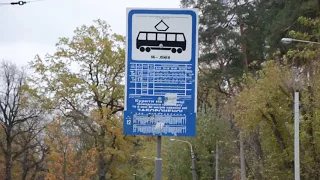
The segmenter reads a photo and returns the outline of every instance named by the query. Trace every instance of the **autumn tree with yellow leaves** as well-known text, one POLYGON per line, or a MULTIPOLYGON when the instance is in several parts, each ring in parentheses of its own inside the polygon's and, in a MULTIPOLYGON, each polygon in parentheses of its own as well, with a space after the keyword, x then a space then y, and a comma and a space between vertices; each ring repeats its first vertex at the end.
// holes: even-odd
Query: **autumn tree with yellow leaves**
POLYGON ((45 140, 47 145, 49 146, 50 151, 49 155, 46 159, 46 166, 48 169, 48 173, 46 173, 46 179, 49 180, 62 179, 60 180, 73 179, 77 179, 81 180, 90 179, 96 172, 96 154, 97 152, 95 148, 90 149, 85 151, 77 148, 77 144, 79 144, 76 139, 69 138, 64 132, 64 127, 61 123, 60 119, 56 119, 47 126, 47 131, 45 140))
POLYGON ((31 63, 36 75, 31 79, 40 86, 35 86, 39 94, 48 105, 48 109, 58 110, 62 115, 61 121, 68 125, 70 132, 65 138, 60 138, 60 149, 64 148, 66 152, 71 153, 69 158, 73 159, 72 147, 91 150, 95 148, 97 162, 96 166, 97 170, 96 176, 98 176, 100 180, 125 178, 128 173, 126 170, 122 170, 121 166, 126 160, 130 156, 129 151, 133 145, 132 142, 137 140, 137 138, 124 136, 122 133, 122 114, 124 99, 124 86, 122 82, 125 69, 124 61, 125 57, 124 44, 124 37, 120 35, 112 33, 109 26, 106 22, 100 20, 96 20, 95 25, 89 26, 84 25, 76 29, 72 38, 61 38, 57 45, 57 51, 52 55, 48 55, 44 58, 38 57, 31 63), (73 145, 67 137, 79 137, 81 140, 73 145))

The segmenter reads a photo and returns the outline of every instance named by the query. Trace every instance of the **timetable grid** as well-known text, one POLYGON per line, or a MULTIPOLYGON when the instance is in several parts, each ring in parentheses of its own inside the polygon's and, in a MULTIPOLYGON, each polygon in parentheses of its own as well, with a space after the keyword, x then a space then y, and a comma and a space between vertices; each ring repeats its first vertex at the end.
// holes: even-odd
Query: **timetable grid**
POLYGON ((132 84, 128 90, 133 90, 131 95, 158 96, 162 96, 168 93, 175 93, 179 96, 191 96, 192 90, 193 77, 194 75, 192 69, 192 64, 174 64, 152 63, 131 63, 129 70, 130 74, 130 78, 129 83, 132 84))

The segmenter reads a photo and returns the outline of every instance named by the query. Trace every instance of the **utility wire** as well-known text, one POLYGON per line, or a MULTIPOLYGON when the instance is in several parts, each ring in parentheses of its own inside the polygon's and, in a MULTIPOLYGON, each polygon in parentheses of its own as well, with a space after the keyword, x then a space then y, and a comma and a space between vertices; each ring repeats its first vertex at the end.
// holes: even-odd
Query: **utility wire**
POLYGON ((12 2, 4 3, 0 3, 0 6, 9 5, 20 5, 21 6, 26 4, 29 3, 40 1, 45 1, 43 0, 35 0, 31 1, 20 1, 12 2))

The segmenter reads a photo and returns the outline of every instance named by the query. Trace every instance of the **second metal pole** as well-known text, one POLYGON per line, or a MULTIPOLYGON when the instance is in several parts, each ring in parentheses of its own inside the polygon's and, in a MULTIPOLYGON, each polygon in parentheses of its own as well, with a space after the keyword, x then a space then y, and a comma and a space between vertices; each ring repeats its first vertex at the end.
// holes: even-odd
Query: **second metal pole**
POLYGON ((295 92, 294 95, 294 160, 295 172, 294 170, 295 176, 295 180, 300 180, 300 156, 299 139, 299 122, 300 124, 299 115, 299 92, 295 92))
POLYGON ((157 156, 155 160, 155 180, 162 180, 162 165, 161 150, 161 136, 157 136, 157 156))
POLYGON ((240 158, 241 174, 241 180, 246 180, 246 174, 245 159, 244 148, 243 137, 242 132, 240 132, 240 158))
POLYGON ((218 145, 218 141, 216 141, 216 160, 215 175, 215 180, 219 180, 219 152, 218 145))
POLYGON ((197 176, 196 174, 195 163, 195 159, 196 161, 195 156, 193 151, 191 148, 191 152, 192 164, 192 174, 193 180, 196 180, 197 176))

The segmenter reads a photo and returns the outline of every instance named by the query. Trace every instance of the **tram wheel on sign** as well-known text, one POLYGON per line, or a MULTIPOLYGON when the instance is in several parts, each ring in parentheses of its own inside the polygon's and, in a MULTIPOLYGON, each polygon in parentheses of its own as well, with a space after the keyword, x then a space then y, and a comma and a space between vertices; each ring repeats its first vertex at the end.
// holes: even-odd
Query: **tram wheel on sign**
POLYGON ((174 48, 172 48, 171 51, 172 53, 176 53, 176 49, 174 48))
POLYGON ((145 48, 144 47, 140 47, 140 51, 143 52, 145 51, 145 48))
POLYGON ((178 48, 177 52, 180 53, 182 53, 182 49, 180 48, 178 48))
POLYGON ((148 46, 146 49, 146 52, 150 52, 151 50, 150 46, 149 48, 148 46))

